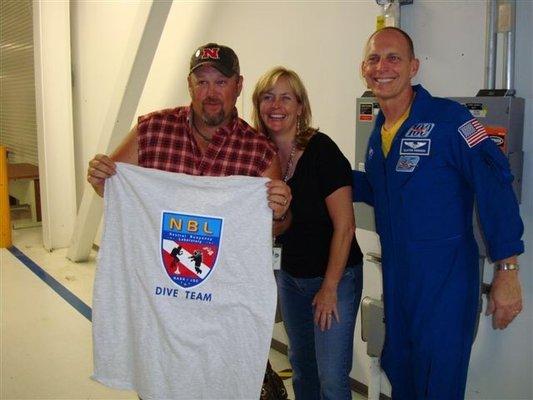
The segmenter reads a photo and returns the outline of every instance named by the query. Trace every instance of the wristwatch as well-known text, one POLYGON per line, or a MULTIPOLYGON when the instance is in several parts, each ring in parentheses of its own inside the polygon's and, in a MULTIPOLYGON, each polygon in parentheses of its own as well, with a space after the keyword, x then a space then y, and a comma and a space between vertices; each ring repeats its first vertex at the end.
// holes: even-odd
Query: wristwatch
POLYGON ((496 263, 495 266, 497 271, 511 271, 516 270, 517 272, 520 268, 518 263, 496 263))

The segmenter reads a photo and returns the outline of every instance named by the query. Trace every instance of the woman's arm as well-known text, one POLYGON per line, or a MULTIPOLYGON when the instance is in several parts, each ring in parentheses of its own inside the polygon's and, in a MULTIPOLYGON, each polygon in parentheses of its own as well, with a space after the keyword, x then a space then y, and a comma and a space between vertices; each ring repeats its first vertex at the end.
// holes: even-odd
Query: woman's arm
POLYGON ((315 307, 315 322, 322 330, 331 328, 331 321, 333 317, 339 321, 339 317, 336 305, 337 303, 337 287, 342 277, 349 254, 351 245, 355 232, 355 221, 352 202, 352 188, 349 186, 343 186, 329 195, 325 200, 328 211, 333 224, 333 235, 330 243, 328 264, 326 270, 323 283, 319 291, 314 297, 313 304, 315 307))

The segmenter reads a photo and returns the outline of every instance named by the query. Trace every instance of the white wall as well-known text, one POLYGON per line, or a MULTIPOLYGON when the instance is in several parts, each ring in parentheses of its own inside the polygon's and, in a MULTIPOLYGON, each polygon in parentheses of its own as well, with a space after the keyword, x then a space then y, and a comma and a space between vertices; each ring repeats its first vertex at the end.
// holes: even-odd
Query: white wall
MULTIPOLYGON (((253 86, 258 77, 272 66, 282 64, 294 69, 301 75, 308 88, 314 113, 314 123, 335 140, 350 161, 354 159, 354 142, 355 98, 361 95, 365 88, 358 72, 365 40, 373 30, 377 7, 374 0, 347 2, 174 2, 138 110, 139 115, 156 109, 189 103, 186 85, 187 66, 190 56, 196 47, 209 41, 216 41, 233 47, 239 55, 245 80, 244 90, 238 105, 245 118, 249 118, 253 86)), ((143 28, 134 24, 139 12, 147 14, 148 6, 142 2, 88 3, 72 2, 75 85, 75 103, 79 119, 77 127, 78 185, 84 181, 86 162, 92 154, 106 110, 106 99, 113 87, 126 43, 143 28)), ((473 96, 483 84, 485 4, 481 1, 458 1, 450 2, 417 0, 414 5, 403 7, 403 26, 413 37, 422 65, 418 80, 438 96, 473 96)), ((492 332, 488 319, 483 319, 473 354, 468 390, 468 398, 533 398, 530 375, 533 346, 531 340, 532 322, 527 311, 505 332, 492 332)), ((526 245, 532 249, 533 189, 526 184, 533 179, 533 139, 529 133, 533 127, 533 101, 531 47, 533 9, 531 1, 518 1, 519 21, 517 48, 523 51, 517 57, 517 94, 526 98, 528 110, 524 142, 525 160, 522 210, 526 225, 526 245)), ((368 376, 368 360, 358 324, 356 332, 356 346, 352 376, 366 384, 368 376)), ((380 296, 380 273, 375 265, 367 263, 365 267, 364 295, 380 296)), ((531 253, 521 258, 527 309, 531 310, 532 272, 533 259, 531 253)), ((358 229, 358 238, 364 251, 379 250, 376 234, 358 229)), ((389 385, 383 384, 383 392, 390 393, 389 385)))

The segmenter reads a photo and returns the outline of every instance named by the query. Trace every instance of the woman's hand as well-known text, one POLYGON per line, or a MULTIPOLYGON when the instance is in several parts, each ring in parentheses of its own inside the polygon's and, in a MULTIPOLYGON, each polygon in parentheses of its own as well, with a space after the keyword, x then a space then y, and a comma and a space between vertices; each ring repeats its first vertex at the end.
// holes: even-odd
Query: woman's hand
POLYGON ((273 211, 273 218, 276 220, 282 218, 286 215, 290 205, 292 199, 291 190, 287 184, 281 180, 277 179, 273 179, 267 183, 268 201, 268 205, 273 211))
POLYGON ((337 286, 332 286, 330 287, 323 284, 322 286, 315 296, 312 303, 315 309, 314 314, 314 321, 317 326, 319 326, 322 331, 331 329, 333 318, 339 323, 340 319, 337 308, 337 286))

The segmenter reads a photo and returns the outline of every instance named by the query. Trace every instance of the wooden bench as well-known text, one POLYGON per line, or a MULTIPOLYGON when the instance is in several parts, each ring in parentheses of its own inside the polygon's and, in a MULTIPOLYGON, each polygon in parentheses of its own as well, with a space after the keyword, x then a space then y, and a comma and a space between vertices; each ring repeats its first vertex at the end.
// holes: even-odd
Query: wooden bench
POLYGON ((32 218, 36 221, 41 221, 41 207, 40 194, 39 175, 39 171, 38 167, 32 164, 26 163, 8 163, 7 166, 8 176, 8 180, 12 181, 21 180, 33 180, 34 198, 34 206, 32 210, 32 218))

